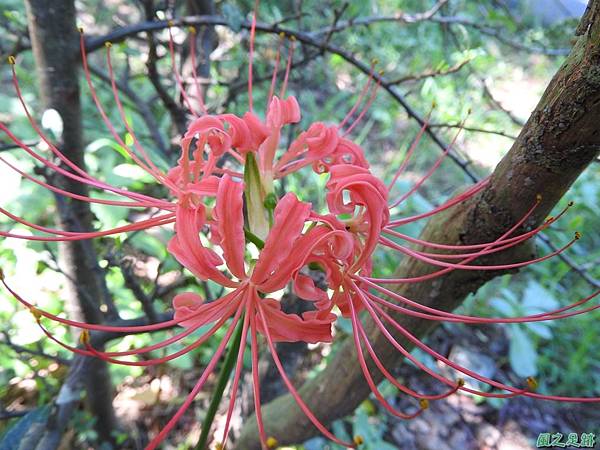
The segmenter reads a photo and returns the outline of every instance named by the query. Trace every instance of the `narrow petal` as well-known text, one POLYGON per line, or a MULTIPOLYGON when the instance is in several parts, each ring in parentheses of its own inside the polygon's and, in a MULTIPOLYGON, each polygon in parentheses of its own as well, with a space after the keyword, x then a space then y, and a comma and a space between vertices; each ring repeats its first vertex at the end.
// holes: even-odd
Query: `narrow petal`
POLYGON ((240 182, 234 182, 229 175, 225 175, 219 184, 216 204, 214 212, 216 217, 218 232, 221 239, 220 245, 223 250, 224 258, 231 273, 241 280, 246 277, 244 262, 245 240, 243 228, 244 224, 243 211, 243 198, 244 184, 240 182))
MULTIPOLYGON (((280 302, 270 298, 262 299, 257 298, 264 312, 270 336, 275 342, 293 342, 300 341, 310 343, 331 342, 333 338, 331 326, 336 317, 334 314, 328 314, 323 319, 312 318, 304 319, 297 315, 284 313, 281 309, 280 302)), ((258 331, 265 335, 264 328, 261 320, 258 320, 258 331)))
POLYGON ((304 224, 310 213, 311 204, 299 201, 294 193, 288 193, 279 201, 275 209, 274 216, 274 226, 270 231, 261 254, 252 274, 252 280, 255 284, 259 284, 265 281, 277 267, 283 263, 288 258, 295 241, 299 238, 304 227, 304 224))

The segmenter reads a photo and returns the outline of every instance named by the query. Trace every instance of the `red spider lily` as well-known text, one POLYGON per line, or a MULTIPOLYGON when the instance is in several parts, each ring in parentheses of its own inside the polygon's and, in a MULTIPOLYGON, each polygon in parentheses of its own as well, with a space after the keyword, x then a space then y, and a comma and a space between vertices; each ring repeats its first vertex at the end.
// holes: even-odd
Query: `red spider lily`
POLYGON ((477 374, 443 357, 410 333, 390 315, 390 310, 427 320, 466 323, 517 323, 554 320, 588 312, 600 306, 588 306, 574 311, 596 297, 600 292, 554 311, 516 318, 495 318, 460 315, 428 307, 384 287, 388 284, 416 283, 442 276, 453 270, 497 270, 518 268, 548 259, 572 246, 579 235, 555 252, 528 261, 499 265, 472 264, 477 258, 503 251, 526 241, 559 220, 566 210, 535 228, 518 234, 539 205, 539 200, 511 228, 494 241, 471 245, 444 245, 413 238, 397 230, 405 225, 435 215, 474 196, 489 184, 486 179, 426 213, 390 221, 391 214, 433 174, 450 151, 452 143, 419 181, 398 199, 390 199, 391 188, 406 167, 427 125, 426 121, 388 187, 371 172, 362 148, 346 137, 357 126, 375 98, 378 86, 370 76, 356 103, 338 126, 314 122, 282 151, 281 134, 284 126, 299 122, 302 114, 296 98, 285 94, 293 57, 293 41, 279 95, 274 95, 281 52, 279 48, 263 121, 253 110, 252 71, 256 17, 254 13, 251 29, 248 84, 249 110, 242 116, 208 113, 196 72, 192 73, 197 94, 191 99, 176 68, 173 39, 168 40, 174 75, 192 119, 181 141, 181 155, 176 165, 166 173, 155 165, 127 122, 113 73, 110 44, 105 47, 115 104, 134 145, 129 147, 120 137, 108 117, 90 79, 83 36, 81 42, 83 67, 90 93, 110 133, 138 165, 169 190, 172 198, 160 199, 108 185, 76 166, 47 138, 30 113, 22 97, 12 59, 15 91, 32 126, 66 170, 22 142, 1 122, 0 129, 25 152, 50 169, 73 180, 121 197, 110 201, 71 193, 31 176, 0 156, 0 160, 29 180, 56 193, 79 200, 118 207, 151 209, 160 212, 159 216, 111 229, 93 232, 69 232, 36 225, 1 208, 6 217, 45 234, 32 236, 0 231, 0 236, 42 241, 64 241, 88 239, 174 224, 174 233, 167 250, 201 281, 211 280, 229 290, 224 296, 208 304, 194 292, 177 294, 173 300, 174 319, 156 324, 124 327, 82 323, 44 312, 13 290, 2 276, 1 282, 16 299, 29 309, 48 338, 73 352, 128 366, 145 366, 164 363, 197 348, 223 326, 227 331, 207 366, 180 408, 147 448, 156 449, 191 404, 233 339, 235 327, 241 326, 241 341, 236 360, 222 445, 226 444, 249 335, 256 416, 263 448, 273 446, 262 421, 258 371, 259 333, 263 336, 286 387, 313 424, 330 440, 353 448, 357 444, 340 441, 320 422, 295 390, 281 363, 274 343, 282 341, 329 343, 333 341, 332 326, 339 314, 351 320, 358 361, 370 389, 386 410, 400 418, 413 418, 422 412, 431 400, 444 398, 460 390, 486 397, 505 398, 520 395, 543 399, 580 402, 600 402, 600 398, 550 396, 534 392, 535 380, 529 380, 525 389, 509 386, 477 374), (360 314, 361 310, 401 354, 449 389, 440 394, 419 393, 398 382, 383 364, 368 339, 360 314), (275 188, 277 181, 308 166, 316 173, 329 175, 326 197, 327 211, 317 211, 290 192, 277 199, 275 188), (100 351, 91 345, 88 331, 149 332, 179 325, 185 329, 164 341, 134 350, 115 352, 100 351), (412 278, 372 278, 372 255, 377 248, 394 251, 440 268, 435 272, 412 278), (394 329, 415 345, 454 370, 487 384, 501 392, 486 392, 467 387, 462 379, 450 380, 422 364, 392 336, 390 329, 394 329), (365 351, 390 383, 419 402, 414 412, 401 412, 384 400, 369 371, 365 351), (299 298, 313 303, 314 309, 300 316, 283 312, 279 302, 269 296, 291 284, 299 298), (187 347, 163 357, 133 361, 121 358, 152 352, 178 342, 206 325, 211 327, 187 347), (82 348, 61 342, 43 325, 42 318, 82 330, 82 348), (328 291, 318 288, 304 270, 309 267, 318 267, 325 275, 328 291), (396 241, 400 240, 426 248, 456 252, 451 254, 415 250, 396 241), (254 244, 260 252, 257 260, 247 258, 246 247, 254 244), (219 163, 228 156, 240 167, 222 167, 219 163))

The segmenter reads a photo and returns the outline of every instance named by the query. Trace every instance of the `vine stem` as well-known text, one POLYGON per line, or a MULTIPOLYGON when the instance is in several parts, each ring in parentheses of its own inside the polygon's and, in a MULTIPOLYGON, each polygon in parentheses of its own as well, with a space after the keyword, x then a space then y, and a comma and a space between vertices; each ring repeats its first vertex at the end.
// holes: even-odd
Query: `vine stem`
POLYGON ((233 339, 232 345, 226 355, 212 398, 202 425, 201 434, 198 442, 194 449, 197 450, 208 450, 207 444, 209 433, 219 405, 223 396, 224 391, 235 365, 236 358, 241 344, 243 325, 243 315, 240 319, 232 339, 233 339))

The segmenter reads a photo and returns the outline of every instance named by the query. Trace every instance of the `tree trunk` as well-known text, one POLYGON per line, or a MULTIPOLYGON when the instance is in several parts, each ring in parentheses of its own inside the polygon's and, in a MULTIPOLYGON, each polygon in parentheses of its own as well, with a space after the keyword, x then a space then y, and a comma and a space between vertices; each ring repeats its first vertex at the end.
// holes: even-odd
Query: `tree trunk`
MULTIPOLYGON (((41 99, 45 109, 55 109, 62 119, 63 129, 58 145, 68 158, 80 167, 84 167, 81 111, 77 71, 79 38, 75 22, 76 14, 73 0, 26 0, 30 37, 39 77, 41 99)), ((67 277, 68 294, 67 303, 71 313, 76 319, 94 323, 102 322, 104 316, 99 308, 103 305, 109 316, 113 318, 117 316, 105 283, 103 273, 98 265, 96 253, 90 241, 74 241, 60 244, 59 249, 61 266, 67 277)), ((86 366, 85 377, 79 381, 87 387, 87 398, 90 408, 96 419, 96 429, 101 440, 112 441, 111 432, 115 430, 116 421, 112 404, 113 390, 106 364, 99 359, 88 358, 72 366, 77 368, 81 362, 86 366)), ((92 214, 87 203, 57 197, 58 222, 61 228, 71 231, 92 230, 92 214)), ((55 405, 55 414, 50 418, 47 430, 47 435, 53 435, 52 442, 60 438, 62 428, 66 425, 60 418, 60 403, 58 398, 55 405)), ((88 194, 85 185, 50 173, 51 182, 59 184, 66 190, 82 195, 88 194)), ((53 448, 50 444, 48 439, 43 448, 53 448)))
MULTIPOLYGON (((510 151, 497 166, 487 187, 475 197, 432 218, 423 230, 422 239, 447 244, 472 244, 496 239, 520 218, 535 203, 537 194, 542 194, 542 202, 527 225, 533 226, 541 223, 574 181, 600 151, 600 0, 592 0, 577 31, 578 38, 568 58, 553 79, 510 151)), ((351 413, 370 392, 358 363, 354 343, 348 339, 328 365, 319 375, 302 386, 300 393, 317 417, 327 423, 351 413)), ((396 286, 398 293, 426 305, 449 311, 460 305, 467 294, 475 291, 498 272, 452 271, 448 275, 426 282, 396 286)), ((318 433, 298 407, 289 394, 278 398, 263 408, 266 432, 282 444, 302 442, 318 433)), ((400 362, 399 354, 371 322, 367 321, 366 327, 371 341, 383 364, 390 367, 400 362)), ((398 323, 418 338, 425 336, 437 323, 392 313, 398 323)), ((260 448, 255 417, 246 423, 235 448, 249 450, 260 448)), ((435 268, 408 258, 398 268, 397 277, 413 277, 432 272, 435 268)), ((485 262, 501 263, 522 260, 525 253, 531 253, 527 245, 488 258, 485 262)), ((392 333, 401 345, 410 350, 413 346, 398 333, 392 333)), ((384 378, 376 368, 372 372, 376 383, 384 378)))

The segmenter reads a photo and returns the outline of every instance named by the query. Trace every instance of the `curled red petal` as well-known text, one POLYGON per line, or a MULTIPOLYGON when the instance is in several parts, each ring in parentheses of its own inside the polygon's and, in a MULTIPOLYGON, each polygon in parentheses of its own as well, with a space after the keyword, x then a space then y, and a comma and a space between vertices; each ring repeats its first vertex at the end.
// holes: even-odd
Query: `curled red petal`
POLYGON ((176 212, 176 217, 175 228, 176 234, 169 242, 167 248, 170 253, 185 267, 200 279, 205 280, 210 279, 218 283, 228 287, 235 287, 237 284, 222 274, 217 268, 224 262, 214 251, 203 246, 199 236, 199 230, 205 224, 204 209, 204 205, 193 209, 178 204, 176 212))
POLYGON ((294 293, 299 297, 306 300, 319 301, 325 300, 327 296, 326 292, 318 288, 311 277, 300 273, 297 273, 293 281, 293 285, 294 293))
POLYGON ((306 132, 305 139, 308 150, 306 158, 311 160, 324 158, 332 154, 338 145, 339 139, 337 127, 333 126, 330 127, 321 122, 316 122, 311 125, 306 132))
MULTIPOLYGON (((268 298, 256 300, 261 302, 261 307, 264 313, 271 338, 277 342, 295 342, 300 341, 309 343, 330 342, 333 340, 331 324, 335 321, 336 316, 333 314, 328 314, 323 318, 318 318, 310 314, 303 317, 293 314, 288 314, 281 311, 281 302, 268 298)), ((257 320, 257 325, 258 331, 265 335, 264 328, 261 320, 257 320)))
POLYGON ((300 107, 295 97, 291 96, 284 100, 279 99, 276 95, 271 100, 268 108, 266 121, 268 128, 280 128, 287 124, 299 122, 301 117, 300 107))

